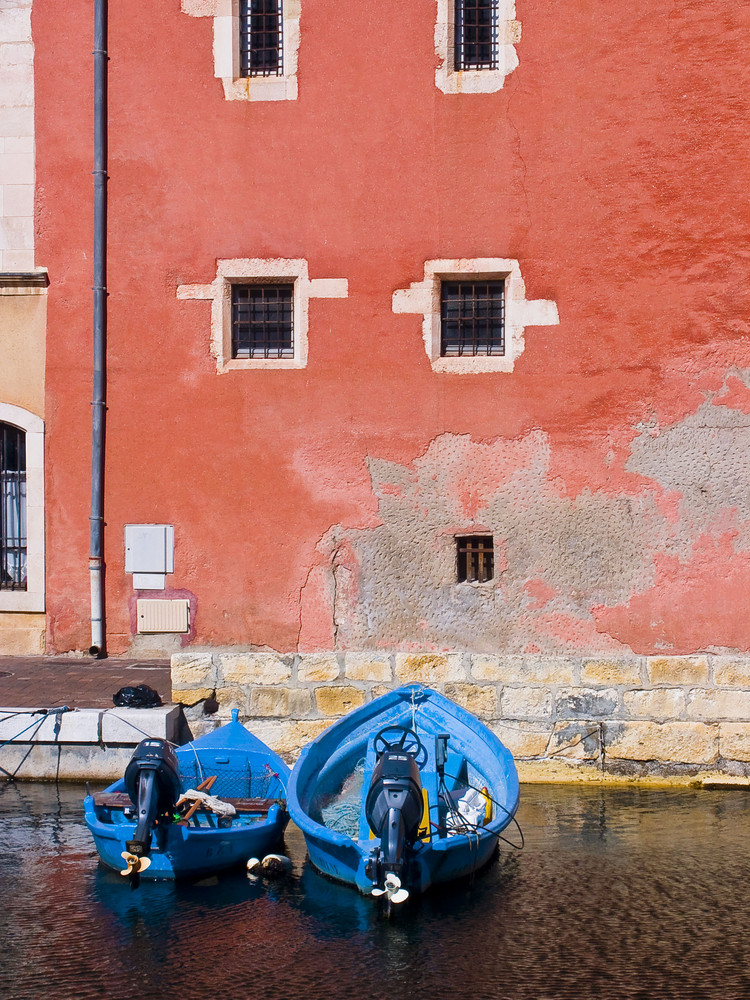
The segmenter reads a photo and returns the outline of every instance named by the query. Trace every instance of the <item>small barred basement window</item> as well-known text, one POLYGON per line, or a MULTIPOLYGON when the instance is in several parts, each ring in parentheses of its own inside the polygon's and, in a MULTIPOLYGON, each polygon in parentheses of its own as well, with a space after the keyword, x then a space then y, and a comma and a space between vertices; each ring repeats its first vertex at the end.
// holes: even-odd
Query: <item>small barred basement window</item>
POLYGON ((0 423, 0 590, 27 590, 27 527, 26 436, 23 430, 6 423, 0 423))
POLYGON ((456 71, 477 70, 497 70, 499 65, 498 30, 498 0, 455 0, 455 41, 454 46, 456 71))
POLYGON ((232 358, 238 359, 259 358, 294 358, 293 283, 279 284, 232 284, 232 358))
POLYGON ((452 280, 441 281, 441 357, 477 356, 503 356, 505 352, 505 280, 452 280))
POLYGON ((242 77, 266 76, 282 76, 284 72, 283 65, 283 23, 282 0, 240 0, 240 72, 242 77))
POLYGON ((457 576, 458 582, 474 582, 483 583, 493 579, 494 573, 494 549, 492 536, 482 535, 456 536, 457 566, 457 576))

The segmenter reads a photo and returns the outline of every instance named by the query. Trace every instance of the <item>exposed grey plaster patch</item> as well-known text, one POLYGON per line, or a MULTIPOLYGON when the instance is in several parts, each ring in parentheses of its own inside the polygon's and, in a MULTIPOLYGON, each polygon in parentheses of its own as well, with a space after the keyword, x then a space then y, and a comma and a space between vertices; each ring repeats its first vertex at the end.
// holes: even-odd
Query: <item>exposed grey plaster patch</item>
POLYGON ((416 643, 427 649, 466 649, 478 652, 523 652, 531 642, 542 652, 556 652, 565 647, 564 634, 572 617, 589 630, 594 648, 611 650, 615 644, 596 634, 591 621, 591 605, 620 603, 653 583, 652 551, 661 538, 655 527, 661 524, 652 494, 624 498, 586 492, 574 499, 561 495, 549 478, 549 445, 545 434, 536 431, 520 439, 478 443, 467 436, 442 434, 410 468, 375 459, 368 462, 382 526, 364 530, 337 529, 349 540, 352 559, 347 567, 348 593, 336 586, 336 620, 341 648, 359 648, 416 643), (489 531, 495 538, 495 580, 486 584, 456 584, 455 534, 489 531), (543 598, 527 588, 530 580, 541 583, 543 598))
MULTIPOLYGON (((656 427, 645 428, 632 444, 626 470, 650 477, 666 490, 680 495, 679 506, 680 524, 674 528, 665 549, 684 559, 690 555, 695 534, 715 529, 720 518, 724 529, 733 528, 738 531, 737 548, 750 548, 750 415, 727 406, 713 404, 721 398, 720 392, 678 423, 663 429, 656 427)), ((748 385, 750 371, 733 370, 729 372, 748 385)))

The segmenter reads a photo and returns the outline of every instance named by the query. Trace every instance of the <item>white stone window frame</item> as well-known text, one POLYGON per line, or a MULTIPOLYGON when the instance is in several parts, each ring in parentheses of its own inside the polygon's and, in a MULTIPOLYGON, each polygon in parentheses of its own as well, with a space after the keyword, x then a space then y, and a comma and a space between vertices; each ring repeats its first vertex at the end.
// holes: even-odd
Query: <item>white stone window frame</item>
POLYGON ((177 286, 177 299, 211 300, 211 352, 216 360, 217 374, 237 371, 272 369, 299 369, 307 367, 308 352, 309 302, 315 298, 348 298, 348 280, 344 278, 330 278, 310 279, 307 260, 299 258, 236 258, 217 260, 217 276, 210 285, 190 284, 177 286), (289 283, 293 285, 293 358, 232 358, 232 285, 289 283))
POLYGON ((257 76, 241 77, 240 72, 240 31, 239 0, 181 0, 181 11, 193 17, 213 17, 213 42, 214 76, 222 80, 225 100, 270 101, 296 100, 298 95, 297 71, 300 34, 301 0, 283 0, 282 15, 283 59, 283 74, 278 76, 257 76))
POLYGON ((515 19, 515 0, 498 0, 497 51, 498 65, 497 69, 455 70, 455 0, 437 0, 437 18, 435 26, 435 49, 438 60, 435 81, 438 89, 447 94, 466 94, 493 93, 503 88, 505 79, 518 65, 518 57, 514 46, 521 40, 521 23, 515 19))
POLYGON ((44 420, 19 406, 0 402, 0 421, 14 426, 25 432, 26 466, 27 587, 26 591, 10 591, 0 590, 0 612, 45 612, 45 549, 44 504, 45 489, 44 478, 44 420))
POLYGON ((392 308, 395 314, 411 313, 422 315, 424 347, 433 370, 441 373, 470 374, 513 371, 515 363, 525 349, 524 333, 526 326, 558 325, 559 319, 556 303, 550 300, 527 300, 525 287, 518 260, 501 258, 431 259, 425 262, 423 279, 393 293, 392 308), (505 280, 505 354, 501 356, 472 355, 456 357, 441 357, 441 288, 443 281, 464 279, 489 280, 505 280))

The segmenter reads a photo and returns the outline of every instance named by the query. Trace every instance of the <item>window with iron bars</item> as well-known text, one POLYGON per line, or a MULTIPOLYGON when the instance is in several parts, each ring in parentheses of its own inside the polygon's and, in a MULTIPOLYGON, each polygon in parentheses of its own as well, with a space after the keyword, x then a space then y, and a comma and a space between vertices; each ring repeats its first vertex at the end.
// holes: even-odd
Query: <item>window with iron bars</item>
POLYGON ((240 0, 240 75, 244 77, 265 76, 283 76, 283 65, 283 0, 240 0))
POLYGON ((474 582, 483 583, 492 580, 494 575, 494 548, 492 536, 475 535, 456 537, 457 565, 457 576, 458 582, 474 582))
POLYGON ((441 285, 441 356, 448 357, 471 356, 503 356, 505 352, 505 280, 442 280, 441 285))
POLYGON ((258 358, 294 358, 293 287, 292 283, 274 284, 232 284, 232 357, 237 359, 258 358))
POLYGON ((9 424, 0 423, 0 590, 26 591, 27 587, 27 500, 25 432, 9 424))
POLYGON ((496 70, 499 65, 498 29, 498 0, 455 0, 455 67, 456 71, 473 70, 496 70))

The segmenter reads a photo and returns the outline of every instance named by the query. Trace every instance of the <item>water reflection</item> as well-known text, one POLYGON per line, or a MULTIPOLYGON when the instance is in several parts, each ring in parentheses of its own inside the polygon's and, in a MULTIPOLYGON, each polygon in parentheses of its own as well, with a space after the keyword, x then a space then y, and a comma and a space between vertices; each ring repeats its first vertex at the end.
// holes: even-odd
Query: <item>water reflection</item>
POLYGON ((82 789, 63 785, 0 785, 0 995, 19 1000, 58 998, 126 1000, 232 998, 275 1000, 365 997, 386 1000, 465 996, 480 1000, 584 1000, 601 996, 613 1000, 744 1000, 750 996, 750 949, 747 926, 750 903, 750 862, 747 849, 750 797, 743 791, 722 792, 589 789, 525 786, 519 816, 527 840, 522 854, 503 850, 494 864, 474 878, 409 901, 390 922, 373 901, 319 877, 306 860, 302 836, 292 827, 285 848, 296 864, 292 876, 278 882, 251 882, 240 872, 192 883, 143 883, 137 892, 100 865, 82 818, 82 789))

